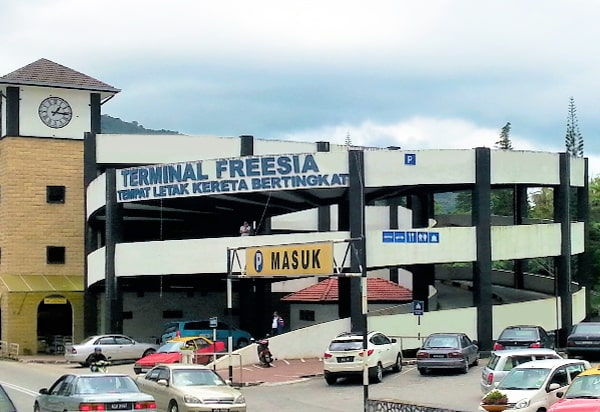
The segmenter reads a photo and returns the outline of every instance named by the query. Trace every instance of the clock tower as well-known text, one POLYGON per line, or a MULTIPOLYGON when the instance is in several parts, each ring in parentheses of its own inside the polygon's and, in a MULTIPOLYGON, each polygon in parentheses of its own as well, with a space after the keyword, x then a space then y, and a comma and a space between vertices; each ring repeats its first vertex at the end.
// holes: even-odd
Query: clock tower
POLYGON ((83 172, 84 132, 100 133, 101 106, 121 90, 84 74, 46 59, 40 59, 0 78, 0 341, 19 344, 20 355, 38 352, 61 353, 65 342, 82 340, 83 335, 85 203, 83 172))

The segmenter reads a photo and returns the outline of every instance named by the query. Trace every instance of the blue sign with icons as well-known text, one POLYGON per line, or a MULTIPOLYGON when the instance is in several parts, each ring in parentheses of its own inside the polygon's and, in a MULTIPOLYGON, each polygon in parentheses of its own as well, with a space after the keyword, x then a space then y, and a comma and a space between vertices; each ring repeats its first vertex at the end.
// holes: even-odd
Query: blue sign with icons
POLYGON ((418 300, 413 300, 412 304, 413 312, 414 315, 423 315, 424 311, 424 301, 418 300))
POLYGON ((416 165, 416 154, 412 153, 405 153, 404 156, 404 164, 407 165, 416 165))
MULTIPOLYGON (((382 243, 423 243, 436 244, 440 243, 440 232, 416 231, 382 231, 382 243)), ((258 272, 257 262, 257 258, 255 254, 255 266, 258 272)), ((262 263, 262 253, 260 259, 262 263)))

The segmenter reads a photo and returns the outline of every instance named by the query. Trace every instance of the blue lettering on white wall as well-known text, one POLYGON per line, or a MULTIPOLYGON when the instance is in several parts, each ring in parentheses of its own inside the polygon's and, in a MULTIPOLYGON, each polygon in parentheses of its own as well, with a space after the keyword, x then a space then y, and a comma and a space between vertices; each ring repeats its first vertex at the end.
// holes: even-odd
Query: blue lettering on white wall
POLYGON ((314 154, 294 154, 290 155, 273 155, 226 159, 221 159, 135 167, 117 171, 117 202, 129 202, 150 199, 189 196, 198 196, 214 193, 236 193, 249 191, 272 190, 341 186, 348 186, 348 173, 331 173, 330 169, 325 168, 326 172, 322 173, 314 154))

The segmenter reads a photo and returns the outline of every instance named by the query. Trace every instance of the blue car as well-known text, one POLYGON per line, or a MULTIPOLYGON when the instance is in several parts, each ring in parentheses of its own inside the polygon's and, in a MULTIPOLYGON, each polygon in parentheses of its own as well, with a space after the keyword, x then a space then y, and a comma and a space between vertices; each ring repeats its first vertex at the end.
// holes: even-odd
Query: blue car
MULTIPOLYGON (((189 320, 187 321, 175 321, 169 322, 164 325, 160 340, 161 345, 165 343, 169 340, 177 336, 184 337, 203 336, 213 340, 213 329, 210 325, 209 320, 189 320)), ((231 327, 231 331, 234 349, 245 347, 250 343, 252 338, 251 334, 246 331, 239 329, 235 327, 231 327)), ((224 342, 227 348, 229 332, 229 325, 219 321, 216 328, 216 340, 224 342)))

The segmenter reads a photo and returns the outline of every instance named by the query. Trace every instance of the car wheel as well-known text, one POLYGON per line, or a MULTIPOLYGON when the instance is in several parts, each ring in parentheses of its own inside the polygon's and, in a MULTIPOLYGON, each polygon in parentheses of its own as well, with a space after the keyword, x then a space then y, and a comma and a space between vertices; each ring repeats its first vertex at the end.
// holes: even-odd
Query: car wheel
POLYGON ((145 351, 144 352, 142 356, 143 357, 145 357, 156 352, 156 351, 157 350, 150 348, 145 351))
POLYGON ((33 409, 34 412, 40 412, 40 407, 38 403, 35 403, 33 409))
POLYGON ((402 358, 401 354, 398 354, 396 360, 395 364, 392 367, 393 372, 399 373, 402 369, 402 358))
POLYGON ((418 368, 419 373, 422 375, 426 375, 427 373, 427 369, 425 368, 418 368))
POLYGON ((472 366, 476 366, 480 363, 477 361, 479 361, 478 357, 477 356, 472 364, 472 366))
POLYGON ((247 339, 243 338, 242 338, 237 341, 237 349, 239 349, 248 346, 249 343, 247 339))
POLYGON ((328 385, 332 385, 336 384, 338 378, 332 375, 325 375, 324 377, 328 385))
POLYGON ((383 378, 383 368, 381 363, 379 363, 373 368, 374 372, 372 375, 372 379, 374 383, 378 383, 382 382, 383 378))
POLYGON ((461 368, 461 373, 465 374, 468 373, 469 365, 468 361, 469 360, 465 359, 464 364, 461 368))
POLYGON ((179 411, 177 402, 173 400, 169 403, 169 406, 167 412, 177 412, 179 411))

